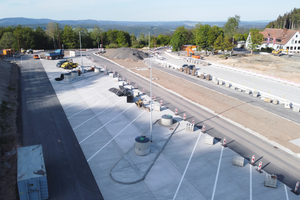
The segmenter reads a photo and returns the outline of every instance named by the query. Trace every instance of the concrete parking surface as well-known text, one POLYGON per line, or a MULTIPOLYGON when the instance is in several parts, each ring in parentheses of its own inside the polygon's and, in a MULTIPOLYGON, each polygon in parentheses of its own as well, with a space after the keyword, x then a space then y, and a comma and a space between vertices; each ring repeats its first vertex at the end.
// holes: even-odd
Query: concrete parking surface
MULTIPOLYGON (((185 199, 216 199, 239 200, 254 199, 261 200, 270 199, 274 200, 291 199, 300 199, 282 183, 278 181, 276 189, 264 186, 266 172, 260 173, 256 171, 259 160, 252 167, 246 159, 243 167, 233 166, 232 161, 234 156, 239 155, 222 144, 216 139, 214 145, 205 144, 206 134, 197 129, 193 132, 185 131, 186 122, 163 106, 161 112, 153 112, 153 122, 157 121, 164 114, 171 114, 179 124, 177 129, 165 127, 156 122, 153 126, 153 146, 162 142, 167 142, 165 148, 161 150, 158 158, 147 174, 144 180, 133 184, 124 184, 114 181, 111 176, 111 171, 134 147, 135 137, 145 134, 149 134, 149 127, 150 113, 137 107, 134 103, 127 103, 125 97, 120 97, 107 90, 112 87, 119 87, 119 82, 102 73, 90 72, 73 82, 57 82, 53 79, 65 71, 55 67, 56 61, 41 60, 41 61, 81 147, 104 199, 185 199), (171 136, 169 141, 163 139, 171 136), (170 134, 175 130, 174 135, 170 134)), ((122 180, 131 179, 130 174, 127 174, 124 166, 124 173, 119 169, 118 175, 122 176, 122 180)), ((84 65, 89 67, 96 64, 84 58, 84 65)), ((140 97, 150 99, 145 94, 140 97)), ((74 58, 75 63, 81 58, 74 58)), ((138 155, 135 159, 139 159, 138 155)))

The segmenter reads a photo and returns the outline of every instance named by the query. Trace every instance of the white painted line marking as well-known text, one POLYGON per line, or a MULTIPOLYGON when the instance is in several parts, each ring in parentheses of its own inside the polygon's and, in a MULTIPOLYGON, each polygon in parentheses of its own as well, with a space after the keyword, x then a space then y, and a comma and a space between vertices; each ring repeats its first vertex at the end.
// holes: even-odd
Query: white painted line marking
POLYGON ((214 200, 215 192, 217 184, 219 173, 220 168, 221 164, 222 156, 224 148, 224 146, 222 146, 220 157, 219 161, 218 168, 215 180, 213 191, 211 200, 214 200))
MULTIPOLYGON (((96 88, 97 87, 102 86, 100 85, 104 85, 113 81, 109 81, 102 84, 96 85, 95 86, 88 89, 85 88, 85 91, 89 91, 96 88)), ((72 95, 60 101, 62 102, 75 96, 79 94, 80 93, 76 93, 78 94, 72 95)), ((75 90, 77 89, 75 88, 74 88, 75 90)))
POLYGON ((139 115, 130 123, 124 128, 116 135, 110 140, 99 150, 92 156, 86 161, 88 162, 94 157, 103 149, 111 142, 119 135, 128 127, 137 119, 143 114, 144 114, 145 111, 144 111, 139 115))
POLYGON ((251 164, 249 165, 250 171, 250 200, 252 200, 252 165, 251 164))
POLYGON ((99 94, 100 93, 107 91, 109 90, 106 89, 104 90, 103 90, 90 96, 89 97, 82 100, 78 101, 75 103, 68 106, 64 108, 65 110, 79 103, 91 98, 92 97, 93 97, 99 94))
POLYGON ((84 139, 78 143, 80 144, 93 135, 108 124, 112 121, 118 117, 134 105, 136 104, 132 104, 131 106, 126 109, 116 116, 106 123, 99 128, 84 139))
POLYGON ((197 140, 195 144, 192 152, 190 156, 187 164, 183 174, 180 181, 176 191, 174 195, 173 200, 175 200, 177 196, 177 194, 181 186, 183 180, 185 176, 186 172, 188 168, 192 158, 195 150, 199 141, 200 138, 202 134, 202 132, 200 132, 200 134, 198 136, 197 140))
POLYGON ((286 185, 284 184, 285 191, 286 197, 287 200, 289 200, 289 198, 286 185))
POLYGON ((119 101, 111 105, 111 106, 112 107, 108 107, 100 112, 94 116, 83 122, 74 128, 72 129, 75 130, 76 129, 87 122, 94 118, 105 111, 113 107, 112 106, 114 106, 114 105, 119 103, 119 102, 123 101, 123 99, 119 101))
POLYGON ((76 113, 69 117, 67 118, 69 119, 74 116, 90 108, 90 107, 103 101, 116 94, 112 94, 110 95, 109 96, 105 98, 100 101, 97 101, 97 102, 93 104, 88 106, 88 107, 76 113))

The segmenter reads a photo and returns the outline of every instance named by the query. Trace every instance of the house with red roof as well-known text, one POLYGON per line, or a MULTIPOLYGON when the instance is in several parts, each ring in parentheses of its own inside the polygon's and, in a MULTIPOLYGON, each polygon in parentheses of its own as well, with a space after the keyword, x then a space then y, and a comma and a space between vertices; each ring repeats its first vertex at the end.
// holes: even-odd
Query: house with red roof
MULTIPOLYGON (((263 48, 267 48, 267 47, 275 49, 275 50, 284 49, 289 51, 289 53, 300 53, 300 33, 298 30, 284 29, 280 29, 266 28, 264 31, 260 32, 264 37, 264 39, 262 43, 258 48, 259 49, 263 48)), ((249 35, 246 42, 246 49, 251 41, 250 33, 249 35)))

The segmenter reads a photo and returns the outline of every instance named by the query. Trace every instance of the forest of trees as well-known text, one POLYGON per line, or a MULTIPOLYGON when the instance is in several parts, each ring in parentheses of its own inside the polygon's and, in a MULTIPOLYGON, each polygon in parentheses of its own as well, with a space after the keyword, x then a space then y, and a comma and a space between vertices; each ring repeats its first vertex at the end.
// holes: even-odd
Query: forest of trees
POLYGON ((300 27, 300 9, 294 8, 291 12, 287 13, 286 12, 283 16, 279 15, 279 18, 278 16, 277 20, 271 22, 265 27, 267 28, 271 28, 288 29, 293 29, 298 30, 300 27))
POLYGON ((108 48, 130 47, 137 48, 141 48, 149 45, 149 39, 150 41, 150 47, 154 47, 155 42, 156 47, 169 45, 173 46, 173 52, 181 49, 182 45, 187 44, 197 45, 199 49, 209 49, 228 50, 232 49, 234 45, 234 41, 245 41, 249 32, 239 33, 239 28, 240 16, 236 16, 232 17, 229 17, 228 20, 223 27, 198 24, 193 28, 187 28, 183 26, 177 28, 172 35, 167 34, 167 35, 160 34, 154 37, 154 35, 149 36, 142 33, 137 37, 132 33, 130 34, 126 31, 111 29, 104 31, 97 26, 88 31, 86 28, 77 27, 75 28, 66 24, 64 28, 60 28, 58 24, 53 22, 50 22, 45 29, 39 27, 35 29, 20 26, 14 27, 0 27, 0 49, 15 49, 17 52, 19 48, 30 49, 56 49, 60 48, 69 49, 78 49, 80 45, 79 42, 79 34, 81 39, 82 48, 99 48, 103 43, 103 47, 108 48))

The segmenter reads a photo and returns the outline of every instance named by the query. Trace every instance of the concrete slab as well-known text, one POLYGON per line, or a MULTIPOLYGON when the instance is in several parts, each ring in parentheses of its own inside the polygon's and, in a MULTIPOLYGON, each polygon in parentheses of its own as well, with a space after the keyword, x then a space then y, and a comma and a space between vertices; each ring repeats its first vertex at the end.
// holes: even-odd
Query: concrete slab
MULTIPOLYGON (((137 178, 147 170, 151 160, 155 157, 156 151, 164 145, 164 141, 170 136, 173 127, 161 127, 158 123, 153 126, 153 140, 155 145, 152 149, 155 153, 151 153, 148 157, 134 158, 134 137, 143 134, 148 134, 150 114, 139 108, 133 103, 126 103, 126 97, 118 97, 107 90, 112 87, 119 87, 119 83, 112 80, 108 75, 88 73, 79 81, 63 84, 58 83, 53 79, 59 76, 64 71, 55 67, 56 61, 42 61, 44 67, 62 105, 99 187, 105 199, 111 200, 120 199, 172 199, 178 187, 177 199, 211 199, 222 147, 219 142, 212 145, 205 145, 205 134, 201 135, 184 177, 182 177, 199 135, 199 130, 192 132, 185 131, 185 125, 180 116, 173 117, 180 121, 180 125, 143 181, 133 184, 120 184, 113 180, 110 173, 117 166, 116 175, 126 180, 137 178), (181 179, 183 180, 178 188, 181 179)), ((250 165, 245 163, 245 167, 237 167, 232 164, 232 157, 237 154, 228 148, 224 148, 215 195, 215 199, 239 200, 244 199, 249 199, 250 189, 250 165)), ((252 199, 286 199, 284 185, 279 182, 277 189, 264 187, 265 173, 260 174, 255 171, 256 167, 252 167, 252 184, 253 194, 252 199)), ((153 123, 164 114, 174 115, 173 111, 163 108, 161 112, 152 112, 153 123)), ((289 199, 298 199, 296 195, 290 192, 290 188, 288 188, 289 199)), ((84 61, 93 66, 94 63, 84 57, 84 61)), ((149 99, 145 94, 139 97, 149 99)), ((79 58, 74 58, 74 62, 79 61, 79 58)), ((299 143, 300 139, 292 142, 299 143)))

